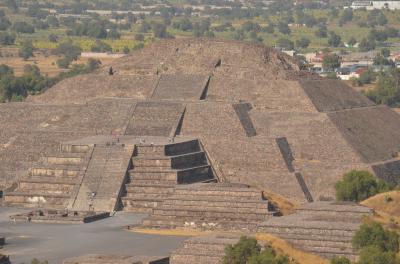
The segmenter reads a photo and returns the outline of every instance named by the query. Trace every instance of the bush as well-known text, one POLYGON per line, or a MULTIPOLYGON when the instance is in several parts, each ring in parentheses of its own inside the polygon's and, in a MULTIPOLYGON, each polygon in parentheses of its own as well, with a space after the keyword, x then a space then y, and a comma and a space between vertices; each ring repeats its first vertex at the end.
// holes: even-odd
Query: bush
POLYGON ((332 259, 331 258, 330 264, 351 264, 350 260, 344 257, 336 257, 332 259))
POLYGON ((19 51, 19 56, 25 60, 28 60, 29 58, 34 56, 33 51, 34 51, 34 47, 31 41, 27 41, 23 43, 22 46, 19 51))
POLYGON ((63 57, 65 58, 58 59, 56 62, 57 66, 62 69, 68 69, 71 63, 71 60, 69 58, 63 57))
POLYGON ((225 256, 223 260, 223 264, 287 264, 290 262, 286 256, 277 256, 275 250, 271 247, 266 247, 263 251, 258 243, 256 239, 243 236, 240 239, 238 243, 234 245, 230 245, 225 248, 225 256))
POLYGON ((390 251, 393 252, 399 252, 399 236, 396 232, 384 229, 382 225, 378 223, 370 223, 361 225, 359 229, 354 236, 352 241, 354 249, 362 249, 366 247, 373 246, 384 252, 390 251))
POLYGON ((377 247, 375 246, 370 246, 363 248, 360 252, 360 258, 358 264, 397 264, 399 263, 394 252, 387 252, 383 251, 377 247))
POLYGON ((335 187, 336 191, 336 196, 337 200, 344 201, 352 201, 356 202, 364 200, 380 192, 388 191, 390 189, 386 183, 380 180, 377 180, 370 172, 366 171, 360 171, 354 170, 345 174, 342 180, 336 183, 335 187))
POLYGON ((250 238, 243 236, 242 236, 237 244, 233 245, 228 245, 225 249, 225 256, 223 262, 225 264, 246 264, 249 258, 254 255, 258 255, 260 253, 261 249, 261 248, 258 244, 256 239, 254 238, 250 238))

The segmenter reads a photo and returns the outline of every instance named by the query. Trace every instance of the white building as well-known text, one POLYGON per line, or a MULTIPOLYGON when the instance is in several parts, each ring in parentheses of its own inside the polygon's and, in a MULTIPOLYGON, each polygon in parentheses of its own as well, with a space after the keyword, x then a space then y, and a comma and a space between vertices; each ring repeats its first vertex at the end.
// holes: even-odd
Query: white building
POLYGON ((368 10, 379 9, 384 9, 395 10, 400 9, 400 1, 354 1, 351 6, 352 9, 357 9, 364 8, 368 10))

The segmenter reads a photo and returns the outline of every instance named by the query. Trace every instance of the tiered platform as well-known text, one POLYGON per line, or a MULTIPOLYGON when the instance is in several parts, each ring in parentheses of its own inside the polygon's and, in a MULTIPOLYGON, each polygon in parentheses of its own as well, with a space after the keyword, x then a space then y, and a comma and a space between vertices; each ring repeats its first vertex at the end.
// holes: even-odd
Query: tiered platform
POLYGON ((372 213, 371 209, 351 203, 323 202, 314 202, 306 205, 298 209, 296 213, 288 216, 273 218, 263 223, 259 227, 259 232, 264 232, 281 237, 300 249, 329 258, 337 256, 344 256, 354 260, 357 254, 353 251, 352 242, 352 238, 362 222, 363 217, 372 213))
POLYGON ((63 261, 63 264, 133 264, 137 263, 144 264, 169 264, 169 257, 160 257, 142 256, 134 257, 130 256, 112 255, 98 255, 92 254, 94 255, 87 255, 79 257, 74 258, 70 258, 63 261))
POLYGON ((33 208, 31 207, 62 209, 67 207, 71 198, 79 187, 80 181, 84 174, 91 155, 92 147, 85 145, 77 146, 61 145, 60 152, 53 155, 41 158, 38 163, 31 168, 27 176, 23 178, 18 182, 17 187, 13 190, 5 192, 3 201, 5 205, 11 206, 33 208))
POLYGON ((234 244, 238 242, 240 237, 238 235, 230 234, 232 235, 224 234, 218 234, 216 235, 207 236, 201 237, 195 237, 184 241, 183 245, 172 253, 170 259, 170 264, 179 264, 196 263, 219 264, 221 263, 225 254, 225 250, 226 246, 234 244))
POLYGON ((256 230, 258 224, 265 221, 270 217, 276 214, 269 202, 264 199, 261 192, 242 184, 214 183, 209 183, 205 184, 196 184, 184 186, 177 186, 170 197, 169 195, 159 206, 154 209, 152 214, 142 222, 145 227, 156 228, 187 228, 211 230, 256 230))
POLYGON ((39 210, 26 213, 9 216, 11 220, 17 222, 22 222, 45 223, 68 224, 75 224, 88 223, 106 218, 110 216, 110 213, 106 212, 86 212, 68 211, 46 210, 39 210))
POLYGON ((124 210, 138 212, 151 212, 156 207, 172 193, 174 187, 180 184, 189 184, 199 182, 215 181, 211 166, 208 162, 205 152, 201 148, 198 140, 191 140, 182 142, 159 145, 153 145, 144 143, 137 145, 135 155, 132 159, 133 168, 128 173, 129 179, 126 185, 126 194, 123 200, 124 210))

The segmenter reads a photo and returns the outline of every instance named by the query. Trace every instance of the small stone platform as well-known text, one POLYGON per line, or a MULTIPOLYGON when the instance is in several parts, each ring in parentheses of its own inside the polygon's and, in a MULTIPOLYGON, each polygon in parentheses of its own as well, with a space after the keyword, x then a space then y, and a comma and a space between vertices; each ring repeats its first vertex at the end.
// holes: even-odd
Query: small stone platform
POLYGON ((169 257, 147 256, 139 256, 131 257, 133 256, 110 255, 102 255, 92 254, 90 255, 86 255, 74 258, 70 258, 63 261, 63 264, 140 264, 169 264, 169 257))
POLYGON ((221 183, 201 183, 197 184, 185 185, 175 187, 172 194, 157 206, 149 217, 143 221, 143 226, 151 228, 185 228, 207 230, 244 230, 242 231, 256 230, 257 226, 271 217, 277 214, 272 205, 262 195, 260 191, 243 184, 221 183))
POLYGON ((289 242, 299 249, 313 253, 324 257, 331 258, 338 256, 344 256, 354 260, 356 257, 356 253, 353 249, 352 244, 352 238, 362 222, 364 216, 372 214, 372 210, 368 208, 352 203, 330 202, 314 202, 303 206, 298 209, 296 213, 287 216, 272 218, 265 222, 259 225, 258 231, 268 233, 279 237, 289 242))
POLYGON ((110 212, 97 212, 89 211, 91 212, 75 211, 68 211, 46 210, 39 210, 31 212, 9 216, 12 221, 21 222, 46 223, 63 224, 77 224, 88 223, 106 218, 110 216, 110 212))

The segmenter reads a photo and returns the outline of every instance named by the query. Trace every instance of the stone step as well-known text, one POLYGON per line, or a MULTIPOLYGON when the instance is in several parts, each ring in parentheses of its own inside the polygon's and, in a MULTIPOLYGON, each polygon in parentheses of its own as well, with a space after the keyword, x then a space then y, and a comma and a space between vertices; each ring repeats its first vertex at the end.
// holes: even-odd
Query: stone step
POLYGON ((325 241, 325 240, 334 242, 351 243, 353 237, 351 236, 339 236, 325 235, 321 235, 307 234, 309 235, 293 234, 273 233, 272 232, 268 234, 274 235, 286 240, 290 241, 290 240, 294 241, 299 240, 299 241, 303 240, 316 241, 325 241))
POLYGON ((152 209, 156 207, 163 201, 157 200, 131 200, 127 198, 122 198, 123 208, 124 211, 133 212, 137 212, 150 213, 154 210, 152 209))
POLYGON ((60 157, 55 156, 52 156, 48 157, 41 157, 38 161, 46 164, 61 165, 80 165, 86 159, 83 157, 64 157, 60 156, 60 157))
MULTIPOLYGON (((193 185, 194 188, 189 188, 193 186, 189 186, 188 188, 176 187, 175 194, 177 195, 188 196, 186 195, 199 197, 201 196, 218 197, 232 197, 254 199, 252 200, 257 199, 261 200, 262 196, 261 192, 251 189, 246 190, 238 189, 222 189, 218 188, 202 189, 198 189, 193 185)), ((215 185, 213 184, 208 184, 211 185, 215 185)))
POLYGON ((164 145, 146 145, 144 144, 140 145, 140 144, 136 146, 136 152, 138 156, 145 155, 154 155, 163 156, 166 154, 164 145))
POLYGON ((59 165, 55 166, 38 166, 30 169, 29 175, 34 176, 45 176, 64 177, 76 177, 83 173, 83 169, 79 166, 72 166, 59 165))
POLYGON ((215 179, 214 174, 213 176, 212 170, 210 165, 201 165, 203 166, 199 166, 186 169, 178 171, 177 178, 178 183, 182 184, 189 183, 203 182, 204 181, 215 179))
POLYGON ((264 201, 267 202, 267 200, 262 200, 261 193, 253 194, 245 193, 241 193, 231 192, 220 192, 216 191, 210 192, 205 192, 207 193, 196 191, 194 189, 193 193, 187 192, 182 193, 175 188, 173 196, 172 195, 171 199, 176 200, 198 200, 203 201, 201 200, 208 201, 227 201, 256 202, 260 202, 264 201))
POLYGON ((246 220, 242 221, 235 219, 205 219, 207 220, 193 218, 191 217, 186 218, 182 217, 179 218, 162 216, 163 217, 158 216, 144 219, 142 223, 144 227, 164 229, 186 228, 208 230, 212 229, 221 230, 236 230, 234 231, 244 230, 248 231, 249 230, 254 231, 257 227, 257 222, 253 222, 246 220))
POLYGON ((311 252, 313 253, 327 259, 331 259, 335 257, 342 257, 344 256, 349 259, 353 261, 355 261, 357 259, 358 255, 354 254, 340 253, 333 253, 315 252, 311 252))
POLYGON ((288 234, 292 235, 292 234, 308 236, 331 236, 336 237, 340 236, 347 237, 352 237, 354 234, 355 230, 337 229, 310 228, 300 227, 267 227, 262 224, 261 226, 260 224, 260 231, 263 232, 275 234, 288 234))
POLYGON ((74 144, 61 144, 60 149, 62 152, 67 153, 85 153, 91 150, 92 146, 83 144, 82 145, 74 144))
POLYGON ((141 180, 162 180, 177 181, 177 171, 157 172, 148 172, 138 171, 134 169, 129 171, 129 178, 131 182, 133 182, 138 179, 141 180))
POLYGON ((309 240, 305 239, 297 240, 294 239, 286 240, 295 246, 298 247, 305 247, 303 246, 312 247, 324 247, 332 249, 338 249, 339 251, 348 250, 352 252, 353 248, 351 242, 344 242, 330 241, 328 237, 324 240, 319 240, 321 241, 313 240, 309 240))
POLYGON ((159 186, 153 185, 155 186, 147 186, 143 187, 139 186, 133 186, 129 184, 125 186, 127 187, 126 188, 127 194, 132 193, 151 194, 171 194, 173 189, 172 187, 167 187, 159 186))
POLYGON ((41 207, 45 208, 56 207, 60 206, 61 207, 65 207, 68 203, 70 196, 63 194, 51 194, 39 193, 41 194, 30 192, 14 192, 10 193, 6 193, 3 198, 4 205, 20 205, 17 207, 41 207))
POLYGON ((247 209, 258 209, 267 210, 269 209, 269 205, 267 201, 264 202, 259 200, 255 201, 234 201, 225 196, 223 200, 217 200, 211 199, 207 197, 193 197, 188 200, 184 200, 177 198, 172 195, 165 200, 163 205, 168 206, 182 206, 182 208, 199 207, 222 207, 222 208, 226 207, 231 208, 231 207, 247 209))
POLYGON ((171 159, 165 156, 163 157, 156 158, 153 156, 148 156, 150 157, 144 156, 137 156, 132 158, 132 162, 135 167, 135 168, 146 167, 166 167, 171 168, 172 163, 171 159))
POLYGON ((320 254, 320 253, 324 254, 328 254, 347 255, 353 255, 355 254, 352 249, 345 248, 339 249, 340 248, 335 248, 320 246, 312 246, 302 245, 297 247, 305 251, 311 252, 316 254, 320 254))
POLYGON ((124 198, 132 200, 156 200, 163 201, 168 195, 169 194, 163 193, 134 193, 128 192, 124 198))
POLYGON ((197 152, 201 150, 201 148, 198 140, 192 140, 188 141, 180 142, 176 143, 172 143, 165 146, 165 154, 168 156, 175 156, 184 154, 189 153, 197 152))
POLYGON ((245 221, 248 220, 261 221, 265 221, 268 217, 273 215, 273 212, 263 211, 256 210, 258 211, 251 212, 251 210, 246 210, 234 208, 195 208, 191 207, 190 209, 182 208, 183 209, 175 208, 171 209, 169 208, 165 208, 162 204, 161 207, 157 207, 153 212, 153 216, 170 216, 178 218, 181 217, 191 217, 201 219, 224 219, 241 220, 245 221))
POLYGON ((193 255, 186 255, 182 253, 176 253, 178 254, 173 254, 170 258, 170 264, 180 264, 195 263, 220 264, 221 264, 221 262, 222 258, 218 256, 213 257, 213 256, 193 255))
POLYGON ((132 184, 139 185, 167 185, 171 186, 172 185, 176 185, 176 182, 172 181, 160 180, 138 180, 140 179, 133 181, 132 184))
POLYGON ((198 152, 188 153, 180 155, 174 156, 136 156, 131 159, 135 167, 170 167, 174 169, 182 169, 186 168, 195 167, 207 164, 207 160, 204 152, 200 151, 198 152))
POLYGON ((202 151, 198 151, 200 152, 195 152, 177 156, 172 157, 172 164, 171 164, 173 169, 183 169, 187 168, 203 166, 203 165, 207 165, 207 159, 205 153, 202 151))
POLYGON ((18 182, 23 183, 47 183, 56 184, 71 185, 75 185, 79 183, 79 182, 77 179, 73 178, 72 179, 68 177, 61 177, 43 176, 30 176, 32 177, 23 178, 18 182))
POLYGON ((208 256, 219 257, 221 258, 225 256, 224 249, 225 249, 224 246, 226 245, 222 245, 222 248, 215 249, 203 248, 201 247, 201 243, 200 246, 196 247, 180 248, 173 252, 172 254, 184 255, 201 256, 208 256))
POLYGON ((34 182, 20 181, 19 183, 18 192, 35 192, 43 194, 69 194, 73 191, 74 185, 61 183, 54 183, 34 182))
POLYGON ((176 170, 174 170, 170 167, 151 166, 150 166, 145 166, 141 167, 134 167, 133 170, 136 173, 146 173, 150 172, 157 173, 163 172, 167 173, 176 172, 176 170))

